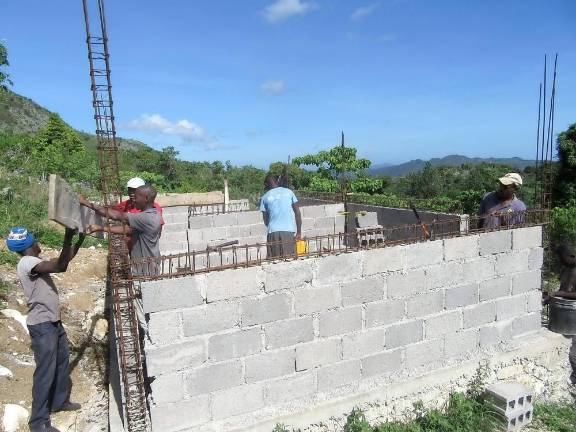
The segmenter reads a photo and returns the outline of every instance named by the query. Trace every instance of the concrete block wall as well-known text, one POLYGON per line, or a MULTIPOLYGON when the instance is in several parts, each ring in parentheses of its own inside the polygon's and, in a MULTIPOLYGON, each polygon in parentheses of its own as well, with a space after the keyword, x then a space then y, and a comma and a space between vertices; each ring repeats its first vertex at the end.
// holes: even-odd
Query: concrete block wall
POLYGON ((153 376, 151 415, 154 431, 223 431, 244 427, 248 430, 258 422, 308 410, 320 404, 329 416, 330 400, 381 389, 384 385, 474 357, 479 351, 498 349, 518 337, 535 333, 540 329, 541 227, 531 227, 322 257, 267 264, 260 266, 143 283, 141 287, 145 312, 149 313, 150 342, 145 346, 149 375, 153 376))
MULTIPOLYGON (((237 239, 240 244, 266 243, 266 230, 261 211, 249 211, 191 216, 188 221, 188 208, 173 208, 165 210, 165 224, 160 241, 160 247, 162 254, 177 253, 198 250, 205 250, 208 245, 214 245, 237 239)), ((320 205, 301 207, 302 221, 302 236, 311 237, 344 232, 345 216, 340 214, 343 210, 343 204, 324 204, 320 205)))

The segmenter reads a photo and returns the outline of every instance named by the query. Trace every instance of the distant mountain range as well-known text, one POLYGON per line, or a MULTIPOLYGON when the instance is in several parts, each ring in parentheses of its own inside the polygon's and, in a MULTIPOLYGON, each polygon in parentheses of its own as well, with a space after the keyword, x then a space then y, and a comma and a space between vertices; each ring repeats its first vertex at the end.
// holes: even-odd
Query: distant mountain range
POLYGON ((528 160, 515 157, 511 158, 471 158, 460 155, 449 155, 442 158, 434 158, 427 161, 418 159, 397 165, 383 164, 374 164, 367 172, 372 175, 404 176, 410 173, 421 171, 425 166, 428 161, 433 166, 459 166, 465 164, 470 164, 491 163, 503 165, 508 165, 519 170, 523 169, 534 164, 534 160, 528 160))

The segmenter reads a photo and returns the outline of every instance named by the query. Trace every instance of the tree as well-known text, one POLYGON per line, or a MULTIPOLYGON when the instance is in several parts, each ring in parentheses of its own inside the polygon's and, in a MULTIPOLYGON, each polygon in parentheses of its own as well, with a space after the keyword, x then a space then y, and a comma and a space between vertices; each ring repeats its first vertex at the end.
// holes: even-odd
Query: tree
POLYGON ((57 174, 66 179, 83 180, 87 179, 86 173, 95 167, 86 166, 87 158, 85 148, 78 134, 71 128, 56 114, 50 114, 46 127, 38 133, 33 141, 31 152, 38 173, 44 176, 51 173, 57 174))
POLYGON ((0 92, 8 90, 8 85, 12 85, 12 82, 9 77, 9 74, 3 70, 5 67, 9 66, 7 48, 0 41, 0 92))
MULTIPOLYGON (((370 167, 371 163, 368 159, 356 159, 357 148, 345 146, 342 139, 342 144, 327 151, 322 151, 313 155, 306 155, 294 158, 293 163, 298 166, 302 165, 317 166, 317 177, 326 180, 336 180, 339 185, 339 189, 342 193, 346 193, 348 189, 348 182, 350 178, 355 178, 362 175, 366 169, 370 167)), ((311 182, 311 187, 314 180, 314 178, 311 182)))
POLYGON ((175 186, 177 182, 178 178, 176 166, 177 164, 177 157, 179 153, 173 146, 169 146, 162 149, 160 157, 160 168, 167 182, 171 186, 175 186))
POLYGON ((573 123, 567 130, 560 133, 558 137, 556 146, 557 150, 558 164, 558 169, 555 176, 553 187, 553 202, 557 205, 569 205, 576 206, 576 123, 573 123))

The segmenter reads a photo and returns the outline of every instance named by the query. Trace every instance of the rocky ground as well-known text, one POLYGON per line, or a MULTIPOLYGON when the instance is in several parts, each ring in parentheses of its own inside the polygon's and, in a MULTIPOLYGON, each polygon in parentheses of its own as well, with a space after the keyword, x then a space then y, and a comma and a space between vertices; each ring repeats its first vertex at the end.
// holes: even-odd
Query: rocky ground
MULTIPOLYGON (((70 341, 72 378, 73 385, 71 400, 82 404, 82 409, 76 412, 59 413, 52 415, 52 424, 64 432, 103 432, 108 430, 108 402, 107 323, 104 314, 106 251, 101 248, 81 249, 70 265, 66 273, 52 275, 59 290, 62 310, 62 320, 70 341)), ((25 298, 17 278, 14 265, 1 265, 0 270, 0 277, 13 286, 5 297, 4 307, 0 312, 0 418, 4 420, 6 411, 12 416, 18 413, 23 416, 31 411, 31 391, 34 362, 29 336, 24 325, 27 311, 25 298)), ((60 251, 44 249, 42 256, 48 258, 56 257, 60 251)), ((17 431, 27 431, 27 416, 17 431)))

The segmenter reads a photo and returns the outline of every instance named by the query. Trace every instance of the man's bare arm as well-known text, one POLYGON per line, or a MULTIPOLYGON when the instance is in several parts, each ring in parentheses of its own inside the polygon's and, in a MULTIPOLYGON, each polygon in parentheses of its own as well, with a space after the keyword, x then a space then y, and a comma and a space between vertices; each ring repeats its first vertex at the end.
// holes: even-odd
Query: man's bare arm
POLYGON ((269 222, 269 217, 267 212, 262 212, 264 224, 267 226, 268 226, 269 222))
POLYGON ((72 240, 76 230, 68 228, 66 228, 62 250, 57 260, 43 261, 35 266, 32 271, 37 274, 48 273, 58 273, 66 271, 69 263, 76 254, 84 239, 84 235, 79 236, 77 243, 72 247, 72 240))
POLYGON ((95 203, 89 201, 84 197, 80 195, 78 198, 81 205, 89 208, 95 211, 98 215, 119 221, 128 221, 128 214, 114 209, 110 207, 102 206, 95 203))
POLYGON ((124 225, 103 226, 92 224, 87 227, 87 233, 104 232, 118 234, 128 235, 132 233, 132 230, 130 226, 123 224, 124 225))
POLYGON ((296 234, 296 238, 299 239, 301 238, 301 227, 302 223, 301 214, 299 207, 297 203, 293 203, 292 206, 294 212, 296 224, 297 231, 296 234))

